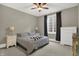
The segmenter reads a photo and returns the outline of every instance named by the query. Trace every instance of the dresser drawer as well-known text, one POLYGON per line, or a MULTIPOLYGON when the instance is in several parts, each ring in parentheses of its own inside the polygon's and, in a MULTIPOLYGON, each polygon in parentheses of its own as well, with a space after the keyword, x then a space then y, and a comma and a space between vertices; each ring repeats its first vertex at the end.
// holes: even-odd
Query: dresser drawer
POLYGON ((6 40, 7 42, 7 49, 9 46, 16 45, 16 36, 15 35, 13 36, 7 36, 6 40))
POLYGON ((16 36, 7 36, 7 39, 16 39, 16 36))

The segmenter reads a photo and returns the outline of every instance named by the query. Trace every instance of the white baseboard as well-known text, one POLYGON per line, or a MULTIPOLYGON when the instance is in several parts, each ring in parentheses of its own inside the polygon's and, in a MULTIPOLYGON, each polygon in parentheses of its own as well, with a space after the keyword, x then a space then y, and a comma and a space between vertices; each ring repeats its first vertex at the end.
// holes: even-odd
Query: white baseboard
POLYGON ((6 47, 6 44, 0 44, 0 48, 2 48, 6 47))

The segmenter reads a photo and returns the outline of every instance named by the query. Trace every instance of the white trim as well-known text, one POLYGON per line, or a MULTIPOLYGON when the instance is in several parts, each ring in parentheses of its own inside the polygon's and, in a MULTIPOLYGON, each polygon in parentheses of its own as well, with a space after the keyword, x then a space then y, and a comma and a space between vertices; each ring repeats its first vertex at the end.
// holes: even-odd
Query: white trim
POLYGON ((0 48, 2 48, 6 47, 6 44, 4 43, 2 44, 0 44, 0 48))
POLYGON ((48 32, 48 34, 56 34, 56 32, 48 32))

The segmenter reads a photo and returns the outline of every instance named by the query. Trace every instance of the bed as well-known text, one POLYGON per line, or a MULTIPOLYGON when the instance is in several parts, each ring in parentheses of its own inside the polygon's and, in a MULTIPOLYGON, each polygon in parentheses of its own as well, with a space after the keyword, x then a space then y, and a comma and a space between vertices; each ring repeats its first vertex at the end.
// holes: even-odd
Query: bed
POLYGON ((40 48, 40 47, 45 45, 49 43, 49 40, 47 36, 43 36, 38 33, 31 33, 25 32, 27 33, 18 33, 17 36, 17 43, 21 45, 22 46, 27 49, 27 53, 29 54, 34 50, 40 48))

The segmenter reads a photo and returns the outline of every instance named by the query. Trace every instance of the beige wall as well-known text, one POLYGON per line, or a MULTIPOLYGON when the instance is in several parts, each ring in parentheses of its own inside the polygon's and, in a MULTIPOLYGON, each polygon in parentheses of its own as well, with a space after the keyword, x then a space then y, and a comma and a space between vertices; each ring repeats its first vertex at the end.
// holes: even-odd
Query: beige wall
POLYGON ((41 16, 40 18, 39 16, 37 20, 39 31, 43 36, 44 34, 44 16, 41 16))
POLYGON ((14 9, 11 9, 11 8, 0 5, 0 41, 5 37, 6 29, 6 28, 12 26, 10 25, 15 25, 16 32, 26 32, 33 31, 35 27, 37 24, 36 22, 37 18, 37 17, 31 15, 18 11, 14 9))
POLYGON ((62 26, 77 26, 78 16, 78 7, 74 7, 72 8, 71 8, 63 10, 61 16, 62 14, 62 26))
POLYGON ((78 29, 79 27, 79 4, 78 6, 78 29))
MULTIPOLYGON (((70 26, 77 26, 78 24, 78 7, 77 6, 75 7, 69 8, 62 11, 62 26, 67 26, 65 27, 70 26)), ((44 31, 44 17, 42 16, 38 18, 38 24, 40 33, 42 33, 43 35, 44 31)))
POLYGON ((78 36, 79 34, 79 4, 78 6, 78 36))

